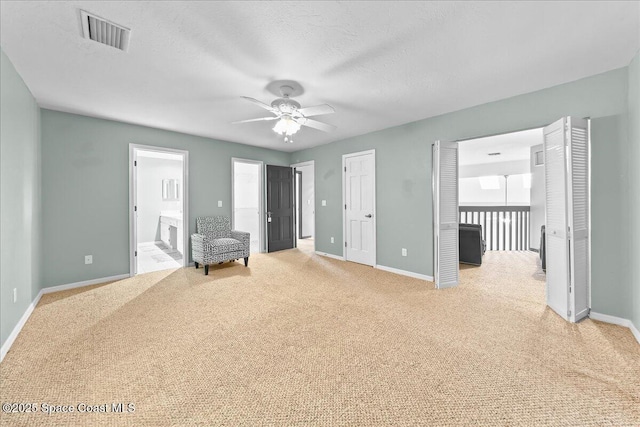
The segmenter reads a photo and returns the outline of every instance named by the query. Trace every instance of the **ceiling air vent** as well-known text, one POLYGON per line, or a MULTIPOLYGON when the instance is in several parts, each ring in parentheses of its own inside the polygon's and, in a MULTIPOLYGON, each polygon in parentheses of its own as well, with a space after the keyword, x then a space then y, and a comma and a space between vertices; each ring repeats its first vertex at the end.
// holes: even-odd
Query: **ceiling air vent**
POLYGON ((128 49, 129 41, 131 30, 123 26, 114 23, 80 9, 83 32, 84 37, 91 40, 125 51, 128 49))

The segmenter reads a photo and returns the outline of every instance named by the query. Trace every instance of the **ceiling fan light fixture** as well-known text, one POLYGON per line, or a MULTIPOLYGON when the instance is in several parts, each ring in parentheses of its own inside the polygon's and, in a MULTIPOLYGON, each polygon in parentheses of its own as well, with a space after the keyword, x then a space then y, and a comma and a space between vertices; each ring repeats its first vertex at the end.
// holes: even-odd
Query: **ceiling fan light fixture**
POLYGON ((268 89, 275 94, 274 90, 279 89, 281 97, 274 100, 270 105, 251 97, 242 96, 242 98, 272 113, 274 116, 236 121, 231 123, 241 123, 258 122, 270 120, 276 120, 275 125, 271 130, 284 137, 284 143, 293 143, 292 135, 298 132, 302 126, 310 127, 325 132, 332 132, 336 127, 332 125, 308 118, 315 116, 335 113, 335 109, 328 104, 324 104, 301 108, 301 104, 291 98, 291 96, 300 95, 304 92, 303 88, 297 82, 289 81, 277 81, 269 84, 268 89))
POLYGON ((297 132, 300 128, 300 124, 296 123, 290 116, 282 116, 273 128, 273 131, 281 135, 291 136, 297 132))

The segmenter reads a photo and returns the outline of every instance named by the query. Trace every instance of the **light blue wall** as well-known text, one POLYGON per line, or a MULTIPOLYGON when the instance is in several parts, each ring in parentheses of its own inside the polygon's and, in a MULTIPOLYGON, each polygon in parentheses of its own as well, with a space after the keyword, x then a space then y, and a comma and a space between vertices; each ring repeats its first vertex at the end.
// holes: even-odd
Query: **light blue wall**
POLYGON ((628 196, 629 204, 629 228, 628 232, 629 244, 629 256, 631 271, 629 279, 632 286, 632 320, 636 328, 640 331, 640 222, 638 218, 640 211, 640 54, 638 52, 628 68, 628 106, 629 128, 628 132, 629 142, 629 192, 628 196))
POLYGON ((230 215, 231 191, 231 157, 261 160, 267 164, 288 165, 290 156, 286 153, 107 120, 42 109, 43 268, 45 272, 43 283, 45 287, 129 273, 129 143, 189 150, 189 219, 190 233, 195 232, 195 217, 220 214, 230 215), (93 254, 93 265, 84 265, 85 254, 93 254), (217 208, 217 200, 223 200, 223 208, 217 208))
POLYGON ((627 119, 626 114, 593 119, 591 128, 592 152, 591 190, 592 194, 591 212, 592 234, 592 311, 627 318, 631 316, 628 240, 626 226, 628 218, 628 205, 627 192, 628 184, 627 161, 627 119))
POLYGON ((0 346, 4 344, 10 334, 39 291, 41 272, 40 268, 41 228, 40 139, 40 111, 32 95, 4 52, 0 50, 0 227, 0 346), (13 288, 17 289, 17 302, 13 302, 13 288))
POLYGON ((593 231, 593 310, 628 318, 631 314, 630 293, 623 242, 627 242, 627 233, 615 224, 625 215, 619 210, 625 206, 626 169, 622 166, 627 139, 628 80, 627 67, 566 84, 467 109, 293 153, 292 162, 315 160, 317 250, 342 256, 341 161, 342 154, 371 149, 376 150, 378 264, 433 276, 431 177, 431 145, 435 140, 454 141, 545 126, 566 115, 592 118, 593 174, 594 185, 592 195, 593 231), (409 257, 401 257, 401 247, 408 248, 409 257), (319 205, 322 199, 328 200, 326 208, 319 205), (330 236, 335 236, 335 244, 330 243, 330 236))

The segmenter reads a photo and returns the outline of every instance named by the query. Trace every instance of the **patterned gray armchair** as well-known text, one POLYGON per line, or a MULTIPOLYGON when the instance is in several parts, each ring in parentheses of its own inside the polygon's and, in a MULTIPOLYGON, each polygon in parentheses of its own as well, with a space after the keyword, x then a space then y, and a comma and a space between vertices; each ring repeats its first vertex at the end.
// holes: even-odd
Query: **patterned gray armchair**
POLYGON ((197 234, 191 234, 192 257, 195 263, 196 270, 200 265, 204 265, 205 275, 208 275, 209 265, 216 263, 244 258, 245 266, 248 266, 248 261, 250 253, 250 233, 246 232, 231 230, 230 221, 229 217, 223 216, 216 216, 212 217, 200 217, 196 218, 197 234))

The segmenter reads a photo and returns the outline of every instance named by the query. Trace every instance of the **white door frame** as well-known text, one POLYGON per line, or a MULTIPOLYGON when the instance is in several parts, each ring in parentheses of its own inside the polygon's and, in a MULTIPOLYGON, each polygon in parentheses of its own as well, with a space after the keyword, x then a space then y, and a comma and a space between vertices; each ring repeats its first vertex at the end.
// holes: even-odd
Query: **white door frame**
POLYGON ((343 222, 342 259, 346 261, 346 247, 347 225, 346 211, 345 207, 346 203, 346 162, 347 158, 370 154, 373 154, 373 190, 372 194, 373 212, 373 252, 374 254, 373 267, 377 266, 377 224, 376 193, 377 189, 376 184, 376 162, 375 149, 358 152, 350 153, 342 155, 342 169, 341 173, 342 177, 342 204, 341 208, 343 213, 343 222))
POLYGON ((235 195, 234 197, 235 176, 235 163, 237 162, 241 163, 256 164, 260 166, 259 175, 259 233, 259 252, 266 252, 265 237, 265 227, 263 219, 264 217, 264 194, 265 188, 264 186, 265 170, 263 161, 241 158, 231 157, 231 225, 234 230, 235 195))
POLYGON ((137 201, 137 175, 134 170, 135 166, 133 162, 137 162, 137 151, 139 150, 182 155, 183 160, 183 198, 182 203, 183 221, 183 252, 183 267, 189 266, 189 222, 190 218, 188 209, 189 205, 189 152, 185 150, 129 143, 129 212, 130 258, 130 277, 137 275, 137 264, 136 260, 137 242, 136 199, 137 201))
MULTIPOLYGON (((315 215, 316 209, 316 190, 315 167, 315 163, 314 159, 309 161, 301 162, 289 165, 290 167, 294 168, 305 166, 313 166, 314 170, 313 183, 313 192, 314 196, 313 215, 314 228, 313 239, 314 248, 313 249, 315 253, 316 247, 316 213, 315 215)), ((295 174, 294 179, 295 181, 295 174)), ((295 190, 298 191, 298 189, 295 190)), ((296 208, 299 209, 299 207, 296 208)), ((297 244, 297 238, 296 241, 297 244)))

